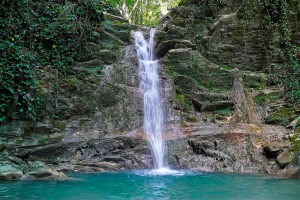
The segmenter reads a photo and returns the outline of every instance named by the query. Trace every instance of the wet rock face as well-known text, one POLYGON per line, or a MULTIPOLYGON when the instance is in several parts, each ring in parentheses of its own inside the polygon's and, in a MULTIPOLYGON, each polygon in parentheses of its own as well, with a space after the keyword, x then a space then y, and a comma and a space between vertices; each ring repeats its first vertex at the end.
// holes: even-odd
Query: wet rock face
POLYGON ((139 88, 139 79, 138 64, 134 45, 130 45, 131 41, 131 25, 121 17, 106 13, 104 22, 94 29, 93 35, 97 38, 96 42, 85 44, 72 69, 66 76, 61 76, 54 70, 42 69, 35 75, 40 84, 45 96, 45 102, 35 123, 21 117, 14 120, 0 124, 0 144, 4 143, 8 146, 0 146, 0 155, 8 154, 15 159, 11 160, 6 156, 1 160, 0 169, 0 176, 2 180, 18 180, 22 178, 33 180, 40 179, 66 179, 65 175, 60 171, 88 171, 142 169, 153 167, 148 146, 143 139, 136 137, 125 137, 119 136, 125 134, 140 135, 143 117, 143 95, 139 88), (17 157, 19 160, 16 164, 17 157))
POLYGON ((11 161, 9 161, 2 159, 0 165, 0 180, 19 180, 23 175, 23 167, 16 164, 11 161))
POLYGON ((283 152, 283 150, 289 147, 290 143, 286 141, 282 141, 278 142, 273 142, 267 143, 264 147, 264 149, 268 157, 275 157, 279 155, 279 153, 283 152))
POLYGON ((125 133, 142 127, 142 115, 143 109, 141 92, 138 85, 138 65, 136 57, 135 47, 132 45, 126 46, 130 43, 131 37, 131 27, 129 23, 121 17, 106 13, 104 22, 95 29, 93 34, 97 39, 95 43, 89 43, 85 44, 72 69, 64 77, 55 70, 42 69, 35 74, 36 78, 39 82, 44 94, 45 98, 44 104, 39 114, 36 122, 27 121, 27 119, 20 117, 14 120, 6 122, 0 125, 0 143, 24 145, 41 144, 53 143, 63 141, 71 141, 90 139, 97 139, 103 135, 113 133, 125 133))
MULTIPOLYGON (((272 27, 262 25, 264 11, 258 12, 258 1, 253 1, 247 6, 248 12, 254 11, 254 17, 247 18, 246 11, 242 7, 243 1, 220 1, 212 3, 208 1, 182 1, 181 6, 170 11, 160 22, 158 28, 157 43, 159 44, 172 38, 179 40, 190 40, 197 45, 197 49, 207 58, 211 61, 218 64, 226 65, 243 70, 257 71, 265 69, 267 65, 274 63, 281 64, 284 60, 283 54, 285 53, 283 37, 279 29, 272 27)), ((300 28, 297 15, 298 9, 296 0, 289 2, 292 11, 290 17, 292 31, 292 42, 297 43, 300 28)))
POLYGON ((281 168, 285 168, 291 161, 292 160, 292 156, 290 151, 286 149, 286 150, 279 154, 276 159, 277 159, 278 164, 281 168))
MULTIPOLYGON (((48 145, 33 147, 19 147, 18 152, 26 152, 27 155, 30 155, 29 160, 42 160, 60 171, 70 172, 71 171, 92 171, 115 170, 147 169, 153 167, 153 163, 150 154, 150 150, 145 140, 130 136, 115 136, 117 137, 104 138, 78 142, 50 144, 48 145)), ((46 166, 42 163, 37 162, 33 162, 27 173, 28 177, 38 178, 44 176, 59 177, 61 174, 54 172, 53 169, 46 166)), ((16 156, 20 156, 17 152, 16 156)))
POLYGON ((168 155, 170 165, 175 168, 179 168, 203 171, 223 171, 232 172, 255 173, 267 173, 276 174, 281 173, 281 171, 277 164, 271 159, 265 156, 263 149, 263 146, 273 140, 282 141, 282 137, 287 133, 287 130, 275 126, 242 124, 225 124, 221 125, 213 125, 210 127, 205 128, 204 126, 192 127, 185 127, 183 132, 189 133, 189 136, 181 139, 168 141, 168 155))
POLYGON ((30 162, 28 163, 29 167, 26 170, 26 174, 23 178, 22 176, 23 179, 38 180, 63 180, 67 179, 67 177, 63 172, 59 172, 54 169, 55 168, 50 167, 43 162, 39 161, 34 161, 36 162, 30 162))
MULTIPOLYGON (((244 16, 241 7, 243 1, 218 1, 214 7, 207 1, 187 1, 181 2, 179 7, 173 9, 160 21, 157 27, 156 42, 156 55, 160 60, 161 66, 167 74, 166 82, 173 87, 173 91, 165 88, 167 100, 168 118, 167 134, 169 151, 169 161, 173 167, 199 170, 218 171, 232 171, 280 174, 287 164, 291 162, 289 151, 291 144, 288 134, 288 130, 283 128, 299 116, 298 108, 289 108, 283 97, 283 90, 268 78, 266 67, 272 64, 275 65, 284 63, 283 55, 285 50, 280 30, 272 29, 262 26, 260 14, 254 13, 255 17, 248 19, 244 16), (241 124, 244 128, 232 128, 241 124), (221 127, 232 127, 225 131, 221 127), (225 138, 231 138, 235 143, 225 138), (279 52, 284 52, 281 56, 279 52), (270 126, 265 124, 274 124, 270 126), (260 42, 264 43, 263 47, 260 42)), ((293 13, 289 18, 292 23, 298 20, 293 13)), ((294 43, 298 34, 291 34, 294 43)), ((299 26, 295 25, 292 32, 299 30, 299 26)), ((250 5, 257 7, 254 0, 250 5)), ((295 8, 291 6, 292 14, 295 8)))
POLYGON ((13 181, 22 179, 35 180, 62 180, 67 179, 67 177, 64 173, 56 171, 54 168, 50 167, 43 162, 39 161, 30 162, 26 162, 21 159, 17 157, 10 156, 0 155, 0 181, 13 181))
POLYGON ((299 152, 297 153, 293 156, 292 160, 289 165, 285 168, 284 174, 287 178, 288 177, 300 178, 300 154, 299 152))

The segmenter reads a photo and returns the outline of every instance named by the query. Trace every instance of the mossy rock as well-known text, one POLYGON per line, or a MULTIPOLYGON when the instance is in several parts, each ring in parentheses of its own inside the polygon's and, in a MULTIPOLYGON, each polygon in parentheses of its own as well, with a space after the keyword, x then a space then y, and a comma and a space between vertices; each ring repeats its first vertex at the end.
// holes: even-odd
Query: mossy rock
POLYGON ((208 104, 203 106, 202 111, 213 111, 220 110, 220 114, 221 113, 224 113, 221 110, 223 110, 225 114, 226 113, 228 109, 230 114, 230 109, 233 108, 234 104, 233 102, 229 101, 219 101, 221 102, 216 102, 208 104))
POLYGON ((54 127, 60 129, 60 130, 64 130, 66 126, 66 123, 59 122, 58 120, 51 120, 50 122, 53 126, 54 127))
POLYGON ((176 51, 175 50, 169 51, 168 56, 167 63, 171 71, 175 74, 184 76, 188 77, 194 81, 197 86, 205 88, 211 91, 222 93, 222 92, 230 90, 233 86, 234 74, 233 72, 223 69, 217 66, 212 64, 207 60, 203 57, 197 51, 193 51, 190 49, 179 49, 176 51), (178 54, 178 50, 184 51, 180 54, 178 54))
POLYGON ((6 149, 6 145, 4 144, 0 144, 0 153, 4 151, 6 149))
POLYGON ((178 4, 178 6, 187 6, 194 1, 192 0, 181 0, 178 4))
POLYGON ((267 124, 280 125, 289 125, 289 123, 297 117, 300 113, 299 109, 291 108, 285 108, 278 110, 267 117, 265 121, 267 124))
POLYGON ((16 164, 10 161, 7 161, 5 160, 0 162, 0 181, 3 180, 18 180, 22 177, 23 173, 22 172, 24 168, 25 167, 16 164))
POLYGON ((159 58, 161 58, 165 56, 168 52, 170 53, 169 57, 175 57, 178 59, 189 59, 190 61, 192 54, 191 56, 191 51, 192 49, 196 49, 196 47, 191 41, 187 40, 179 40, 174 39, 172 40, 162 41, 158 46, 155 52, 155 55, 159 58), (176 44, 179 44, 184 45, 189 48, 192 48, 190 49, 174 49, 176 44))
POLYGON ((105 108, 114 106, 115 105, 119 102, 119 98, 118 95, 121 91, 121 89, 120 88, 116 86, 112 86, 104 85, 102 90, 101 91, 99 95, 98 103, 101 108, 105 108))
POLYGON ((100 74, 104 66, 103 62, 101 60, 95 59, 90 61, 78 63, 77 62, 76 67, 77 67, 84 71, 92 74, 93 73, 100 74))
POLYGON ((253 96, 253 100, 256 104, 261 106, 264 105, 267 99, 267 95, 264 93, 262 92, 260 93, 254 97, 253 96))
POLYGON ((199 88, 195 82, 196 81, 191 78, 187 76, 178 75, 174 76, 174 81, 175 85, 179 86, 182 91, 185 92, 189 92, 199 90, 199 88))
POLYGON ((178 102, 179 102, 178 105, 179 110, 182 110, 183 112, 187 112, 191 110, 191 101, 186 95, 182 94, 176 94, 176 96, 175 97, 178 102))
POLYGON ((242 74, 243 82, 244 87, 247 88, 252 88, 256 90, 257 90, 266 86, 266 80, 261 76, 254 75, 242 74))
POLYGON ((128 43, 130 40, 130 26, 129 24, 121 23, 105 23, 104 25, 105 29, 111 33, 116 36, 121 40, 124 42, 128 43))

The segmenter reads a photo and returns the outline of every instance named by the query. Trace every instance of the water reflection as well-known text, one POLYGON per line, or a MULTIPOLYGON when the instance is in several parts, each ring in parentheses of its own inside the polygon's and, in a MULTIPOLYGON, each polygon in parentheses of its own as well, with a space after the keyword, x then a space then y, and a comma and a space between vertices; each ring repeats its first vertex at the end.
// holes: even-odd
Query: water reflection
POLYGON ((163 175, 152 170, 140 171, 113 173, 74 174, 68 174, 75 180, 67 181, 38 181, 0 182, 0 199, 11 199, 34 200, 49 199, 62 200, 67 199, 78 200, 121 199, 149 199, 178 200, 201 199, 218 200, 222 199, 231 200, 280 200, 293 200, 300 199, 300 180, 266 178, 266 176, 259 176, 235 174, 209 173, 202 173, 186 171, 178 171, 172 175, 168 174, 163 175))

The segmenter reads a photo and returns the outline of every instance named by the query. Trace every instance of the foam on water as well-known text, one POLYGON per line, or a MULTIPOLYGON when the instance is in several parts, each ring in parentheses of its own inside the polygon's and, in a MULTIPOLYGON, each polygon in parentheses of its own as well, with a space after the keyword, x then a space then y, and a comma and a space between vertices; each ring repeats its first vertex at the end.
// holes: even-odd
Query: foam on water
POLYGON ((161 168, 159 169, 147 170, 143 170, 133 171, 134 174, 142 176, 176 176, 193 175, 198 175, 202 173, 200 172, 196 172, 184 170, 174 170, 167 168, 161 168))

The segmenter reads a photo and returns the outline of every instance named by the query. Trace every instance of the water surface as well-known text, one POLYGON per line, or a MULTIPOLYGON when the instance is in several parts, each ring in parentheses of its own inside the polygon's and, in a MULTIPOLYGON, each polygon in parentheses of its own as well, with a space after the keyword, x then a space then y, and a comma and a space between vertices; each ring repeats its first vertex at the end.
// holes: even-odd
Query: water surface
POLYGON ((169 172, 164 174, 149 170, 149 171, 120 172, 100 173, 82 173, 68 174, 68 176, 74 178, 73 180, 61 181, 30 181, 8 182, 0 182, 0 199, 18 199, 27 200, 31 199, 38 200, 59 200, 64 199, 71 200, 126 199, 176 199, 185 200, 189 199, 210 200, 296 200, 300 199, 300 180, 274 178, 270 176, 263 176, 236 174, 208 173, 191 172, 187 171, 169 172))

